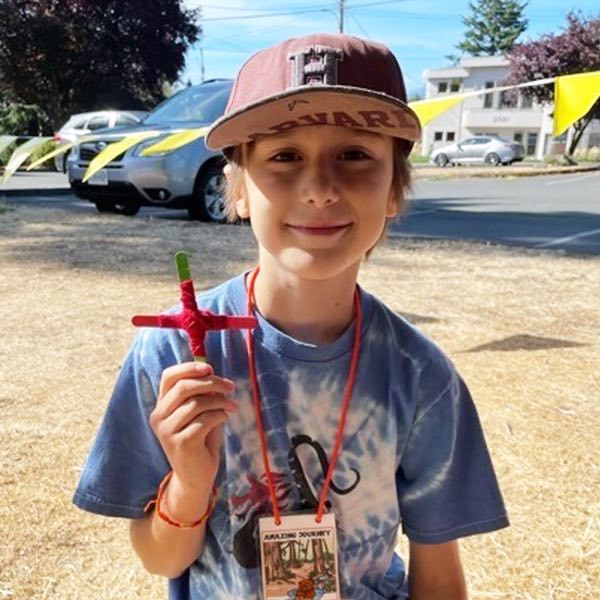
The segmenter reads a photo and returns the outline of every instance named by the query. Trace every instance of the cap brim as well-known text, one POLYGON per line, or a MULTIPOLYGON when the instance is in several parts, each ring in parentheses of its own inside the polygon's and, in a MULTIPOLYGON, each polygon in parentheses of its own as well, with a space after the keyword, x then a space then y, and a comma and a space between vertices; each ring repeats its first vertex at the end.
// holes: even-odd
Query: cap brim
POLYGON ((408 105, 389 95, 360 88, 345 86, 330 86, 321 85, 298 88, 268 98, 225 115, 213 123, 205 139, 207 147, 214 150, 220 150, 252 141, 259 136, 279 133, 298 126, 321 124, 346 126, 388 135, 413 143, 421 136, 421 125, 416 114, 408 105))

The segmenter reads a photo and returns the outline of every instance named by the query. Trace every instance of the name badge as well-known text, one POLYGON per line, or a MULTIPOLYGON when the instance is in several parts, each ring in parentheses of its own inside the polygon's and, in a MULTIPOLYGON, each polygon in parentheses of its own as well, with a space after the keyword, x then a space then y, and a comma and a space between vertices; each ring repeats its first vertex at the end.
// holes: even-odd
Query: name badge
POLYGON ((315 513, 301 514, 281 515, 281 525, 276 525, 273 516, 259 518, 259 540, 261 564, 261 583, 263 600, 306 600, 310 599, 329 600, 337 600, 341 598, 339 583, 338 564, 338 554, 335 519, 335 514, 324 514, 320 523, 315 522, 315 513))

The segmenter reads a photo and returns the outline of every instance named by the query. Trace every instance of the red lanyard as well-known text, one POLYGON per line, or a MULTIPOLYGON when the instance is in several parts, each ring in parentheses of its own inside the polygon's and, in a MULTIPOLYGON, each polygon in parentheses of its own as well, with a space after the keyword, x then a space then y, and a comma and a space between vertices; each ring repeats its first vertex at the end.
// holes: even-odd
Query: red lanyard
MULTIPOLYGON (((320 523, 325 510, 325 506, 332 477, 341 448, 346 421, 355 383, 361 343, 362 313, 359 293, 356 287, 354 295, 354 315, 355 325, 350 368, 348 379, 344 392, 342 410, 334 447, 329 466, 322 488, 317 512, 316 521, 320 523)), ((247 345, 248 366, 250 375, 253 401, 256 417, 261 449, 262 458, 267 479, 275 523, 279 525, 281 521, 270 464, 260 402, 260 393, 256 371, 256 363, 254 349, 254 340, 252 330, 248 330, 247 345)), ((253 317, 254 311, 254 284, 259 271, 258 266, 250 277, 248 288, 248 314, 253 317)))

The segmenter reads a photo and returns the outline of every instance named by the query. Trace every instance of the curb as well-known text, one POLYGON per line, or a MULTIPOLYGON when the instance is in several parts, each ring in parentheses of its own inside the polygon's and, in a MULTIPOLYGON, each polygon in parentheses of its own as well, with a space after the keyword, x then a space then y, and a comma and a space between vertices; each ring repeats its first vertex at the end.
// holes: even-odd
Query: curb
POLYGON ((435 170, 430 170, 426 173, 419 173, 420 169, 416 168, 412 171, 415 178, 423 179, 432 178, 440 179, 461 178, 510 178, 565 174, 600 171, 600 165, 583 165, 571 167, 517 170, 513 171, 506 167, 502 167, 502 171, 494 168, 485 168, 474 171, 469 171, 456 167, 444 168, 435 170))
POLYGON ((0 198, 37 195, 48 196, 58 196, 72 193, 70 188, 42 188, 20 189, 12 189, 4 190, 0 187, 0 198))

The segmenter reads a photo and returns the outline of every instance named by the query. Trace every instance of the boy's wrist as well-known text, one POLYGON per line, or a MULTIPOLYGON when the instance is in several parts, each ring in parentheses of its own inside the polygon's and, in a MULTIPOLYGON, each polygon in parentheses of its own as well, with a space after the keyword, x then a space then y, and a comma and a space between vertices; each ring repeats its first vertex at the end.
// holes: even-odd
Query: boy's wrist
POLYGON ((196 486, 190 486, 181 481, 176 472, 174 472, 165 489, 162 508, 173 520, 185 523, 191 523, 196 521, 206 514, 214 500, 212 497, 213 484, 196 486))

